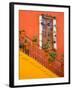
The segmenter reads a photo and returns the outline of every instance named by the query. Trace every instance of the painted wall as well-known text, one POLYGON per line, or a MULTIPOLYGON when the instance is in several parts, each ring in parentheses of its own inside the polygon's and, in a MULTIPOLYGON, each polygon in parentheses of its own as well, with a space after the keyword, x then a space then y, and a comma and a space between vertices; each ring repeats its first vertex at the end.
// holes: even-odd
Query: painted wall
POLYGON ((20 10, 19 13, 19 30, 25 30, 28 37, 32 39, 33 37, 34 36, 39 34, 39 16, 42 14, 47 14, 51 16, 55 16, 56 17, 56 21, 57 25, 56 23, 57 27, 57 50, 60 55, 61 52, 61 55, 64 51, 64 13, 62 12, 49 12, 39 11, 41 12, 37 11, 28 11, 20 10))

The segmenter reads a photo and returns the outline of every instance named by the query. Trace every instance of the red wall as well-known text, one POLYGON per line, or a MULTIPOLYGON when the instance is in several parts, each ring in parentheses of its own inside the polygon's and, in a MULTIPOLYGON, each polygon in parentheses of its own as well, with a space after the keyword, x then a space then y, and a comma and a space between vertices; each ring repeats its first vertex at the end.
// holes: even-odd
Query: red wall
POLYGON ((25 30, 28 37, 32 39, 33 36, 38 35, 39 29, 39 16, 42 14, 47 14, 51 16, 55 16, 57 21, 57 50, 59 54, 64 52, 64 13, 62 12, 51 12, 37 11, 28 11, 20 10, 19 13, 19 30, 25 30))

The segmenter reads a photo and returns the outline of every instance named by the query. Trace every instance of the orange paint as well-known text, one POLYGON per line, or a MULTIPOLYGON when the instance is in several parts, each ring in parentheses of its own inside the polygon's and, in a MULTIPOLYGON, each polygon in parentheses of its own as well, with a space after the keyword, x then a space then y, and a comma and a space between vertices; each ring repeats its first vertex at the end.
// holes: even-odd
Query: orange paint
MULTIPOLYGON (((57 25, 56 29, 57 27, 56 31, 57 35, 56 33, 57 37, 56 35, 57 41, 57 56, 58 54, 57 60, 61 58, 58 56, 61 56, 64 52, 64 13, 62 12, 51 12, 37 11, 32 11, 28 10, 30 11, 20 10, 19 13, 19 31, 23 31, 24 30, 25 31, 25 35, 27 36, 32 40, 34 36, 38 36, 39 38, 39 16, 42 14, 46 14, 53 17, 55 16, 56 18, 56 27, 57 25)), ((24 57, 24 59, 20 58, 20 74, 22 74, 23 75, 22 78, 19 79, 23 79, 24 78, 24 79, 28 78, 27 75, 32 75, 37 72, 31 72, 33 73, 28 72, 31 70, 27 70, 27 71, 24 69, 29 67, 27 66, 32 64, 28 63, 26 63, 28 65, 25 65, 25 63, 23 60, 25 59, 24 57), (26 74, 26 76, 25 78, 24 75, 25 74, 26 74), (28 74, 25 73, 30 73, 28 74)), ((38 74, 38 76, 33 76, 33 78, 47 77, 49 76, 46 76, 43 72, 43 76, 42 73, 40 77, 39 73, 40 74, 39 72, 41 71, 38 71, 39 69, 38 70, 35 66, 34 68, 36 70, 37 70, 38 74)), ((24 35, 23 34, 19 37, 23 37, 24 35)), ((32 70, 33 65, 31 68, 32 70)))
POLYGON ((42 14, 47 14, 51 16, 55 16, 56 17, 57 25, 57 51, 59 55, 60 53, 63 54, 64 50, 64 13, 62 12, 51 12, 37 11, 32 11, 28 10, 30 11, 20 10, 19 13, 19 30, 25 30, 27 36, 32 39, 34 35, 35 36, 38 36, 39 32, 39 16, 42 14))

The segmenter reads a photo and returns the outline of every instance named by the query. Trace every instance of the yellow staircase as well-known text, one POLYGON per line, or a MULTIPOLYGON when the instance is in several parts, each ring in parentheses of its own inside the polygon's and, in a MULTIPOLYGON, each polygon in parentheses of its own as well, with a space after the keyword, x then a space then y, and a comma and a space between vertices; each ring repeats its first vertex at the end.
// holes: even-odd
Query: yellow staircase
POLYGON ((20 51, 19 56, 20 54, 19 65, 19 77, 20 81, 22 79, 32 79, 45 78, 54 78, 59 77, 57 75, 48 69, 46 68, 34 59, 32 58, 20 51))

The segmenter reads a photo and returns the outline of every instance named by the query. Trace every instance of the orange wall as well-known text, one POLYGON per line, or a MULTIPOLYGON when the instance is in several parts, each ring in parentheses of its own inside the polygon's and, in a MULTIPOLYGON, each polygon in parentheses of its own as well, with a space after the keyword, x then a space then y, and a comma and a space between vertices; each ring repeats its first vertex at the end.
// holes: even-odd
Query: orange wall
POLYGON ((33 36, 38 35, 39 29, 39 16, 42 14, 47 14, 51 16, 55 16, 57 21, 57 46, 58 50, 57 48, 58 52, 59 53, 63 53, 64 51, 64 13, 62 12, 51 12, 37 11, 28 11, 20 10, 19 13, 19 30, 23 30, 24 29, 25 30, 28 37, 32 39, 33 36))

